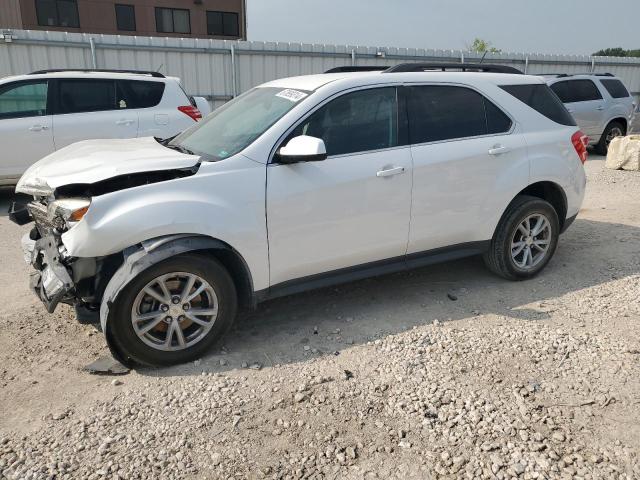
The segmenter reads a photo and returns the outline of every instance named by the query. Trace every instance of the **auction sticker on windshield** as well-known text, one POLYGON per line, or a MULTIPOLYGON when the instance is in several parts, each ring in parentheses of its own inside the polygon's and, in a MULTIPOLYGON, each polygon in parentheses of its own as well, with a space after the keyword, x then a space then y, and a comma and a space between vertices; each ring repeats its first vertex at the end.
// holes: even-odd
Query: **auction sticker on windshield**
POLYGON ((284 98, 293 102, 297 102, 309 95, 308 94, 297 90, 291 89, 286 89, 275 95, 278 97, 284 98))

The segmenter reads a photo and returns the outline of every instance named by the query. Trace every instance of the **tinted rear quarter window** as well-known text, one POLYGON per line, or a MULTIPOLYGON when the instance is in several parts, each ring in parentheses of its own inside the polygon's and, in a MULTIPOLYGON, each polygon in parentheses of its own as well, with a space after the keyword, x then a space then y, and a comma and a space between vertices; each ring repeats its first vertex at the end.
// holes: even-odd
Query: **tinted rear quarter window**
POLYGON ((58 113, 62 114, 112 110, 116 109, 115 94, 115 81, 103 79, 66 79, 58 81, 58 113))
POLYGON ((551 90, 546 84, 524 84, 520 85, 504 85, 499 87, 549 119, 559 124, 569 126, 576 126, 576 122, 566 109, 560 100, 551 90))
POLYGON ((161 101, 165 87, 164 82, 128 80, 119 80, 117 83, 117 105, 119 109, 128 109, 149 108, 157 106, 161 101))
POLYGON ((613 98, 624 98, 629 97, 629 92, 621 81, 616 79, 604 79, 600 80, 602 84, 608 92, 613 98))

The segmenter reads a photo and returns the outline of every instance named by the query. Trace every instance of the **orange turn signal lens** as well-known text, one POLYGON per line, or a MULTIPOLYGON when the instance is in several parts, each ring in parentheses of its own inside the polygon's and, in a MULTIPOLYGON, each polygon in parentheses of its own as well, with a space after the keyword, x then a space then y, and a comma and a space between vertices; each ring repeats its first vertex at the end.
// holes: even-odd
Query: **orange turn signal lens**
POLYGON ((88 211, 89 207, 88 206, 79 209, 71 213, 70 217, 69 215, 69 220, 72 221, 76 222, 81 220, 88 211))

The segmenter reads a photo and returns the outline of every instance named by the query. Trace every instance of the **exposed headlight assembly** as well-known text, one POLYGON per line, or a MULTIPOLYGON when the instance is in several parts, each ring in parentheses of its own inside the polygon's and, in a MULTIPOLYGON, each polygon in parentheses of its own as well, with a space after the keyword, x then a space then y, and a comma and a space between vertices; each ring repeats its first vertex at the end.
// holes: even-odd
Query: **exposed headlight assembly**
POLYGON ((91 201, 90 199, 84 198, 70 198, 66 199, 61 199, 51 202, 48 207, 48 217, 53 220, 56 217, 61 217, 69 228, 71 227, 81 220, 88 211, 91 201))

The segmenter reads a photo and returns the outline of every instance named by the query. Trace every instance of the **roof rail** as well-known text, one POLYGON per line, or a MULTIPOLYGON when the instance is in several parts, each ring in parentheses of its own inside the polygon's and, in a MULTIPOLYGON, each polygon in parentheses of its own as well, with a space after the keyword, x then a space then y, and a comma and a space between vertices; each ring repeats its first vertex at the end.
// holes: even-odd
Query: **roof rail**
POLYGON ((523 72, 514 67, 508 66, 489 64, 461 63, 436 63, 428 62, 426 63, 405 63, 396 65, 385 70, 384 73, 414 72, 435 71, 450 71, 500 73, 519 74, 523 74, 523 72))
POLYGON ((30 73, 30 75, 53 73, 70 72, 79 72, 88 73, 92 72, 107 73, 123 73, 132 74, 147 75, 158 78, 165 78, 165 75, 159 72, 154 71, 132 70, 103 69, 45 69, 36 71, 30 73))
POLYGON ((338 67, 335 67, 328 70, 323 73, 340 73, 353 72, 376 71, 383 71, 389 68, 389 66, 342 66, 338 67))
POLYGON ((602 73, 583 72, 581 73, 543 73, 538 75, 543 76, 552 76, 558 78, 563 78, 582 75, 589 76, 595 76, 612 77, 616 76, 613 74, 608 72, 602 73))

